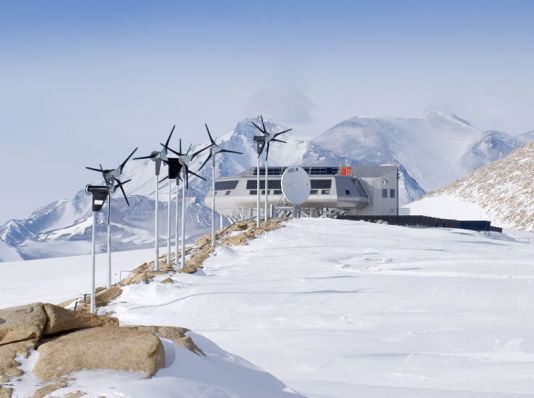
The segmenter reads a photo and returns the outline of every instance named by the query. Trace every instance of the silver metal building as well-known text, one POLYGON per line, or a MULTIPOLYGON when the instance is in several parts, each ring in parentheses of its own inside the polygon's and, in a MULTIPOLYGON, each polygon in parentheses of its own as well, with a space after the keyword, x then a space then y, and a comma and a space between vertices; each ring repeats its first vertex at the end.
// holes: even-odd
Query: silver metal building
MULTIPOLYGON (((303 167, 310 176, 311 184, 310 197, 300 207, 305 214, 317 216, 335 211, 350 215, 397 215, 399 207, 398 196, 398 165, 379 165, 378 166, 310 167, 303 167)), ((257 168, 250 168, 235 176, 221 177, 215 181, 216 211, 225 216, 240 219, 254 216, 256 212, 256 206, 257 184, 256 180, 257 168)), ((281 177, 287 167, 269 167, 269 201, 273 213, 280 209, 287 209, 289 205, 282 194, 281 185, 281 177)), ((263 200, 265 192, 265 181, 260 178, 260 186, 263 200)), ((205 199, 205 204, 210 207, 213 191, 205 199)), ((260 175, 264 175, 266 169, 260 168, 260 175)))

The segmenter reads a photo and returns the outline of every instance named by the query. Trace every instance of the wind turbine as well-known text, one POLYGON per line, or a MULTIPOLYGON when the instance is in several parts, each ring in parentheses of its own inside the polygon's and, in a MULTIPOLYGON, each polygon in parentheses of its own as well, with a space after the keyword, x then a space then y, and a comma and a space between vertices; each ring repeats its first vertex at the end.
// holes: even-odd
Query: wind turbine
MULTIPOLYGON (((181 175, 182 166, 178 158, 174 158, 168 157, 166 162, 168 167, 168 175, 159 181, 162 182, 168 179, 169 181, 169 201, 168 206, 169 210, 168 215, 168 246, 167 248, 168 252, 167 254, 168 258, 167 260, 170 265, 171 228, 170 220, 171 216, 170 210, 171 204, 170 189, 171 191, 171 181, 174 179, 176 182, 176 198, 175 221, 176 239, 175 252, 176 254, 175 259, 175 263, 178 264, 178 241, 179 241, 178 237, 179 225, 178 227, 179 215, 179 181, 181 180, 180 173, 181 175)), ((181 150, 181 143, 180 148, 181 150)))
POLYGON ((106 185, 108 192, 109 200, 108 204, 107 225, 107 238, 108 260, 108 280, 107 287, 111 288, 112 276, 111 253, 111 225, 110 221, 111 217, 111 201, 112 195, 119 187, 129 207, 130 205, 128 199, 124 190, 123 185, 131 181, 130 179, 123 182, 120 179, 125 165, 137 150, 139 148, 135 148, 123 162, 115 169, 103 169, 101 164, 100 169, 89 167, 85 168, 89 170, 101 173, 106 185))
POLYGON ((168 146, 173 133, 175 129, 175 125, 174 124, 167 139, 165 144, 162 144, 163 148, 159 151, 152 151, 150 155, 134 158, 134 160, 145 159, 150 159, 154 161, 155 167, 155 257, 154 266, 156 271, 160 271, 159 262, 159 223, 158 218, 159 196, 159 176, 161 167, 161 163, 167 161, 168 146))
MULTIPOLYGON (((266 151, 265 154, 265 199, 264 218, 264 222, 267 222, 268 218, 268 192, 269 188, 268 183, 268 158, 271 142, 275 142, 286 143, 286 141, 281 140, 277 138, 279 136, 292 130, 293 129, 287 129, 283 131, 276 133, 269 133, 265 125, 262 115, 260 115, 261 123, 261 127, 254 122, 251 123, 263 134, 265 141, 264 146, 266 151)), ((257 189, 260 190, 259 183, 259 177, 257 178, 258 184, 257 189)), ((257 173, 259 174, 259 160, 257 173)), ((258 160, 261 153, 261 151, 258 155, 258 160)))
POLYGON ((211 246, 214 247, 215 245, 215 189, 216 167, 216 155, 221 153, 225 153, 242 154, 242 152, 235 151, 221 148, 214 140, 211 134, 207 124, 205 124, 206 129, 211 143, 208 147, 210 150, 209 155, 203 163, 200 168, 201 170, 211 157, 212 161, 212 203, 211 232, 211 246))
POLYGON ((193 175, 204 180, 205 182, 205 178, 190 170, 189 166, 196 156, 197 156, 204 151, 210 148, 210 146, 207 146, 191 154, 190 155, 191 144, 185 154, 181 153, 181 139, 180 141, 180 151, 178 152, 168 148, 170 151, 178 156, 179 163, 181 164, 182 178, 183 182, 182 187, 182 197, 181 220, 181 268, 183 269, 185 265, 185 211, 186 191, 188 190, 189 174, 193 175))

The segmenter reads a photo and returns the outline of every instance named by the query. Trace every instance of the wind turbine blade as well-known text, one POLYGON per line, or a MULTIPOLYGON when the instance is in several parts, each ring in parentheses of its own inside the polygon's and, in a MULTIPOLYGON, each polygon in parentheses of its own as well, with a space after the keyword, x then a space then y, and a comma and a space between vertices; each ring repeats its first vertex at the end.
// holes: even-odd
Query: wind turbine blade
POLYGON ((262 130, 263 129, 259 127, 255 122, 251 122, 258 130, 264 134, 266 133, 262 130))
POLYGON ((205 122, 205 125, 207 132, 209 136, 210 142, 213 144, 211 145, 216 145, 216 144, 211 134, 207 124, 205 122))
POLYGON ((119 186, 124 197, 128 206, 130 206, 130 204, 126 194, 122 185, 121 183, 119 186))
POLYGON ((267 131, 264 121, 263 117, 260 113, 260 117, 263 128, 264 134, 268 134, 267 131))
POLYGON ((133 160, 148 159, 152 159, 153 157, 153 155, 149 155, 147 156, 137 157, 133 158, 133 160))
POLYGON ((205 178, 194 172, 190 170, 186 171, 190 174, 191 174, 205 181, 206 181, 206 178, 205 178))
POLYGON ((121 174, 124 168, 126 164, 137 150, 138 148, 136 147, 130 154, 121 164, 119 169, 120 171, 121 174))
POLYGON ((161 183, 165 181, 167 178, 168 180, 168 176, 166 176, 160 180, 159 179, 159 183, 161 183))
POLYGON ((275 137, 275 138, 280 135, 292 131, 292 129, 288 129, 277 133, 275 133, 273 137, 275 137))
POLYGON ((270 140, 272 141, 270 142, 274 142, 287 143, 286 141, 281 140, 274 138, 270 140))
POLYGON ((179 152, 182 153, 182 141, 180 137, 179 144, 179 152))
MULTIPOLYGON (((174 150, 169 147, 167 147, 168 150, 174 154, 178 156, 182 156, 182 154, 181 153, 174 150)), ((161 144, 162 146, 164 145, 162 144, 161 144)))
POLYGON ((230 150, 224 149, 222 149, 218 152, 223 153, 230 153, 239 154, 243 154, 242 152, 230 150))
POLYGON ((270 146, 270 144, 269 141, 266 145, 266 161, 268 158, 270 146))
POLYGON ((199 169, 199 170, 203 168, 212 156, 211 150, 209 155, 202 164, 199 169))
POLYGON ((94 171, 101 173, 102 173, 102 170, 90 167, 84 167, 89 170, 94 171))
POLYGON ((171 138, 175 129, 175 125, 173 125, 173 126, 166 142, 164 146, 167 149, 171 138))
POLYGON ((208 146, 207 146, 198 151, 196 151, 196 152, 192 154, 191 159, 191 160, 193 159, 198 155, 204 151, 211 148, 211 145, 210 145, 208 146))

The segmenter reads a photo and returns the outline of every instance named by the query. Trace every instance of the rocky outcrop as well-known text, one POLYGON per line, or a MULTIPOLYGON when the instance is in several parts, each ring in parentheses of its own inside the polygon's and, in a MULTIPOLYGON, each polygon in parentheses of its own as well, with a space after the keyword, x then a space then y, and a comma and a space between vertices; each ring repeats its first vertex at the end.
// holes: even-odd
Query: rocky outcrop
POLYGON ((185 328, 176 327, 160 326, 128 326, 124 328, 132 329, 140 331, 153 333, 159 336, 173 341, 176 345, 181 346, 198 355, 205 356, 204 352, 198 347, 190 337, 186 334, 189 330, 185 328))
POLYGON ((99 316, 85 312, 73 311, 57 306, 50 304, 43 304, 43 307, 47 316, 47 322, 43 332, 44 335, 49 335, 61 332, 82 329, 92 328, 106 326, 118 326, 118 320, 114 318, 99 316))
POLYGON ((29 341, 16 342, 0 346, 0 383, 6 383, 10 378, 22 375, 24 373, 18 368, 19 364, 16 359, 17 355, 27 358, 29 351, 35 347, 36 343, 32 340, 27 340, 29 341))
POLYGON ((102 327, 82 330, 67 334, 45 343, 38 347, 39 357, 33 371, 43 380, 51 380, 81 370, 108 369, 123 371, 141 372, 149 376, 155 374, 165 363, 164 349, 158 337, 153 333, 132 328, 110 328, 102 327))
POLYGON ((4 309, 0 311, 0 346, 14 342, 32 340, 36 341, 45 335, 49 335, 72 330, 105 326, 118 326, 118 320, 114 318, 104 317, 82 312, 68 310, 52 304, 33 303, 28 305, 4 309))
POLYGON ((47 321, 47 317, 45 312, 41 303, 35 303, 28 305, 4 309, 0 310, 0 345, 2 345, 13 342, 28 340, 35 340, 40 338, 47 321))

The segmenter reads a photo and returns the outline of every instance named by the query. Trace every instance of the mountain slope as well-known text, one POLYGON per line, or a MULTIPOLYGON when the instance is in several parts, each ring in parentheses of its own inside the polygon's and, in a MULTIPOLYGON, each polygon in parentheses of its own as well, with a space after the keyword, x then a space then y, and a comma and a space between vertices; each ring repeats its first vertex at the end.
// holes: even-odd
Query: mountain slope
POLYGON ((4 241, 5 240, 0 239, 0 262, 15 261, 23 260, 22 259, 16 248, 13 247, 4 241))
POLYGON ((433 192, 419 202, 449 197, 460 199, 468 203, 476 205, 486 213, 494 224, 505 227, 534 231, 534 167, 534 141, 517 149, 506 157, 483 167, 479 169, 469 176, 461 179, 446 187, 433 192))
POLYGON ((424 190, 431 190, 439 188, 469 173, 476 168, 506 154, 519 145, 518 141, 505 133, 483 132, 457 116, 433 112, 421 119, 414 119, 386 117, 382 118, 356 117, 341 122, 313 140, 314 143, 337 154, 368 163, 372 162, 379 163, 397 162, 403 165, 424 190))

